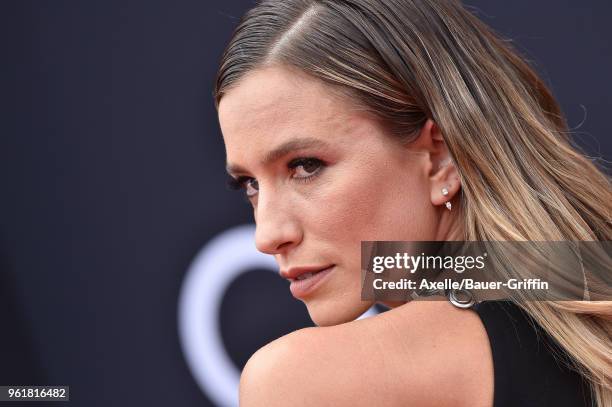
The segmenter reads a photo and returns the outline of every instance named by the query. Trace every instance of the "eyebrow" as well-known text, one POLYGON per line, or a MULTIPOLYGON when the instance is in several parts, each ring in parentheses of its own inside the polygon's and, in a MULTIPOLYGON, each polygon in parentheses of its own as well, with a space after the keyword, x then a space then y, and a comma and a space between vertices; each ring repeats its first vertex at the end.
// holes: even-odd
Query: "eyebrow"
MULTIPOLYGON (((304 137, 300 138, 296 138, 286 141, 267 153, 261 161, 260 165, 265 166, 287 155, 292 152, 315 147, 328 147, 329 144, 320 139, 309 137, 304 137)), ((249 172, 239 165, 230 163, 226 164, 226 170, 230 175, 236 173, 242 173, 249 172)))

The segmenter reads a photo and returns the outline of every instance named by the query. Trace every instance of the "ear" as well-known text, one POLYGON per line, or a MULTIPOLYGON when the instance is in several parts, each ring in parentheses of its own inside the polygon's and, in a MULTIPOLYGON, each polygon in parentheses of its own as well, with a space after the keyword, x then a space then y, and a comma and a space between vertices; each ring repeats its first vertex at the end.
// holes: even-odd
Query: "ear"
POLYGON ((449 152, 443 136, 437 125, 429 118, 423 126, 416 141, 428 153, 430 168, 429 174, 431 203, 436 206, 443 205, 457 195, 460 190, 461 186, 459 175, 456 167, 449 152))

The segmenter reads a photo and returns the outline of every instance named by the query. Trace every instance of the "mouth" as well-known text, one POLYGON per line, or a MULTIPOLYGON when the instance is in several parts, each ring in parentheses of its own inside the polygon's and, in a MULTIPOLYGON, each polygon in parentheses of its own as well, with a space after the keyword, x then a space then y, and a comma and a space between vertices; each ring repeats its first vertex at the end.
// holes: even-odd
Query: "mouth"
POLYGON ((315 266, 302 266, 292 267, 288 269, 284 269, 280 271, 280 275, 284 278, 292 282, 295 281, 299 281, 311 278, 319 273, 328 269, 334 266, 334 264, 327 264, 329 265, 315 266))
POLYGON ((323 271, 327 270, 328 268, 312 272, 308 272, 301 274, 295 278, 289 278, 289 281, 293 282, 296 281, 300 281, 308 279, 318 274, 323 271))
POLYGON ((325 281, 326 277, 330 274, 336 265, 332 265, 319 270, 307 271, 303 270, 293 278, 287 278, 291 282, 290 286, 290 290, 293 296, 297 298, 303 298, 307 296, 325 281))

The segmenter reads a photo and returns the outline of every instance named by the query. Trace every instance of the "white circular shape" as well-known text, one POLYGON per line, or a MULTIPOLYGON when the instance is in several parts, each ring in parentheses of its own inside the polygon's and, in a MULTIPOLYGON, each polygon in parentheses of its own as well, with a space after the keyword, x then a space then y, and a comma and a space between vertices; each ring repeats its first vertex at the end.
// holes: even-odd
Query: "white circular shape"
POLYGON ((257 251, 254 242, 255 225, 245 225, 232 228, 218 235, 202 248, 191 264, 186 274, 180 291, 178 307, 178 323, 179 337, 188 366, 201 389, 218 406, 238 406, 238 388, 240 373, 227 354, 220 335, 219 317, 221 303, 225 292, 230 283, 239 275, 255 268, 274 270, 278 268, 273 257, 257 251))
MULTIPOLYGON (((227 354, 220 333, 219 319, 221 303, 228 286, 242 273, 255 269, 263 269, 277 272, 278 266, 273 256, 261 253, 256 249, 254 241, 255 225, 250 224, 235 227, 221 233, 206 244, 199 252, 190 265, 185 275, 178 298, 178 326, 179 340, 188 366, 196 382, 205 395, 209 397, 214 404, 221 406, 238 406, 238 390, 240 373, 227 354)), ((378 314, 376 308, 372 307, 357 319, 364 318, 378 314)))

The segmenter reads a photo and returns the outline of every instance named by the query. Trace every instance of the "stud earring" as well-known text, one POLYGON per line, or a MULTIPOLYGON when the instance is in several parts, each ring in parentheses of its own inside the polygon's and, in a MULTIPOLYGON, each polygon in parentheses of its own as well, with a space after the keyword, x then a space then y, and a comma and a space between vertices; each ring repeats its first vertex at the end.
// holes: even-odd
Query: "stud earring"
MULTIPOLYGON (((442 195, 444 196, 448 196, 449 194, 449 192, 447 188, 445 187, 443 187, 441 191, 442 195)), ((450 211, 452 207, 450 200, 445 203, 446 208, 450 211)))

